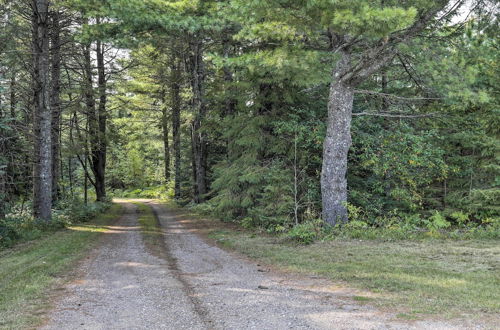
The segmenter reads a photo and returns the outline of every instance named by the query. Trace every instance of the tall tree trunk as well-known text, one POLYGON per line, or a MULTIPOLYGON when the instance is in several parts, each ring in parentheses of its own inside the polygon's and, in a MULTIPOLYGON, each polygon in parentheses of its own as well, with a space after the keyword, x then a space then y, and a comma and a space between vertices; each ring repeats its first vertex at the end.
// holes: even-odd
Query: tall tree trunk
MULTIPOLYGON (((6 187, 7 187, 6 183, 7 177, 7 168, 8 164, 7 159, 7 148, 6 139, 7 135, 4 129, 0 125, 0 220, 4 219, 6 210, 7 191, 6 187)), ((5 117, 2 109, 3 109, 2 103, 2 99, 0 96, 0 124, 5 117)))
POLYGON ((104 55, 104 46, 99 40, 96 44, 97 72, 98 70, 98 85, 99 101, 97 115, 97 144, 93 144, 95 148, 92 151, 92 164, 95 180, 96 197, 97 201, 104 201, 106 197, 105 182, 106 155, 107 151, 106 130, 107 119, 106 106, 107 99, 106 88, 106 81, 104 55))
POLYGON ((200 202, 196 200, 198 195, 199 196, 198 192, 197 179, 196 160, 195 162, 196 155, 196 152, 194 143, 193 142, 194 138, 193 136, 194 132, 193 131, 193 127, 191 127, 191 164, 192 168, 193 188, 193 194, 195 202, 200 202))
MULTIPOLYGON (((16 182, 21 177, 27 177, 17 170, 18 164, 14 161, 13 156, 19 146, 19 135, 16 133, 3 131, 0 135, 0 139, 8 137, 8 140, 0 141, 3 145, 0 149, 0 158, 4 155, 4 164, 2 181, 0 184, 4 186, 0 188, 3 192, 3 203, 0 199, 0 204, 8 202, 11 195, 17 195, 21 194, 21 188, 17 185, 9 185, 9 182, 16 182)), ((11 114, 7 115, 7 111, 3 112, 0 117, 6 118, 10 116, 8 124, 15 128, 18 125, 16 112, 17 106, 17 74, 15 70, 12 70, 9 89, 10 89, 10 102, 9 106, 11 114)), ((29 174, 30 170, 26 171, 24 167, 23 170, 24 174, 29 174)), ((5 203, 2 211, 6 210, 5 203)), ((28 161, 25 166, 29 164, 28 161)))
POLYGON ((91 181, 95 189, 97 201, 104 201, 106 197, 105 182, 106 151, 107 147, 106 136, 106 123, 107 119, 106 108, 107 97, 106 92, 106 82, 104 56, 104 50, 101 42, 97 40, 96 45, 97 71, 98 73, 98 85, 99 103, 96 111, 96 105, 93 87, 93 76, 91 60, 91 44, 85 45, 84 53, 85 89, 85 96, 87 111, 89 140, 90 144, 90 166, 95 179, 91 181))
POLYGON ((333 78, 330 89, 328 108, 327 130, 323 148, 323 159, 321 177, 322 205, 323 208, 322 215, 324 221, 332 225, 347 221, 348 215, 346 206, 347 200, 347 162, 348 152, 351 145, 351 132, 350 134, 354 93, 352 87, 338 78, 350 68, 350 55, 343 51, 339 60, 333 72, 333 78))
POLYGON ((14 193, 14 187, 9 187, 8 181, 14 179, 15 174, 12 156, 16 152, 17 140, 17 135, 10 130, 5 129, 5 124, 6 125, 11 126, 15 126, 15 101, 16 103, 15 94, 15 73, 13 72, 10 83, 10 113, 8 113, 7 108, 2 102, 2 98, 0 95, 0 121, 4 126, 0 126, 0 220, 4 218, 7 211, 7 204, 10 198, 10 195, 14 193))
MULTIPOLYGON (((93 85, 93 77, 91 57, 91 43, 85 44, 83 49, 84 55, 84 96, 86 107, 86 114, 87 120, 85 134, 85 151, 84 160, 82 163, 85 172, 84 181, 85 204, 87 201, 87 181, 88 177, 87 166, 89 155, 88 149, 91 149, 90 154, 97 148, 99 143, 98 136, 98 126, 93 85)), ((78 128, 78 123, 76 122, 74 127, 78 128)), ((94 185, 95 189, 97 193, 97 187, 94 185)))
POLYGON ((203 59, 202 42, 197 40, 191 44, 191 81, 193 94, 193 98, 192 102, 195 114, 194 119, 191 124, 192 134, 192 146, 195 182, 196 187, 195 192, 195 202, 200 203, 204 201, 207 192, 206 177, 206 138, 205 134, 201 129, 202 122, 206 113, 206 106, 204 98, 204 64, 203 59))
POLYGON ((52 48, 51 67, 51 83, 50 100, 52 115, 52 186, 52 193, 54 201, 58 199, 60 192, 59 184, 60 162, 60 121, 61 115, 60 88, 60 70, 61 66, 60 43, 60 23, 59 12, 57 9, 51 12, 52 23, 51 28, 51 44, 52 48))
POLYGON ((175 198, 179 199, 181 195, 181 143, 180 120, 181 104, 180 89, 181 79, 180 64, 178 59, 172 60, 171 73, 172 75, 170 80, 171 84, 170 90, 171 94, 172 122, 173 144, 174 154, 174 163, 175 179, 174 190, 175 198))
MULTIPOLYGON (((383 181, 384 179, 384 191, 385 197, 387 201, 391 199, 391 189, 392 191, 391 182, 391 178, 392 172, 389 168, 388 170, 384 172, 383 181)), ((381 92, 384 94, 388 94, 388 86, 387 71, 385 68, 381 70, 381 92)), ((388 98, 384 95, 382 97, 382 107, 381 112, 388 112, 390 104, 389 105, 388 98)), ((391 124, 389 118, 382 118, 382 127, 388 132, 391 128, 391 124)), ((383 208, 388 211, 390 207, 390 203, 386 202, 383 208)))
MULTIPOLYGON (((233 73, 228 65, 224 65, 223 67, 225 91, 226 96, 225 103, 224 115, 229 116, 234 114, 236 107, 237 101, 235 98, 233 85, 233 73)), ((225 34, 222 41, 223 45, 223 55, 226 60, 231 56, 231 47, 230 38, 229 34, 225 34)))
MULTIPOLYGON (((70 194, 73 199, 74 194, 73 191, 73 176, 72 161, 72 157, 73 157, 70 153, 68 156, 67 162, 68 174, 69 184, 70 194)), ((73 118, 71 118, 70 121, 69 133, 69 137, 70 143, 73 143, 73 118)), ((70 92, 69 95, 69 99, 71 103, 71 101, 72 97, 70 92)))
POLYGON ((33 179, 34 183, 33 190, 33 212, 35 217, 47 221, 51 220, 52 196, 52 163, 51 120, 50 97, 49 85, 50 81, 49 76, 49 20, 48 16, 49 6, 49 0, 33 0, 31 4, 33 12, 32 19, 32 28, 33 44, 32 42, 33 62, 34 112, 34 171, 33 179))
POLYGON ((15 70, 12 70, 12 72, 10 84, 10 115, 12 120, 15 120, 16 116, 17 98, 16 89, 17 83, 16 78, 16 74, 17 74, 15 70))
POLYGON ((164 148, 164 161, 165 181, 167 184, 170 180, 170 154, 169 139, 168 110, 165 98, 165 93, 163 90, 162 95, 162 128, 164 148))

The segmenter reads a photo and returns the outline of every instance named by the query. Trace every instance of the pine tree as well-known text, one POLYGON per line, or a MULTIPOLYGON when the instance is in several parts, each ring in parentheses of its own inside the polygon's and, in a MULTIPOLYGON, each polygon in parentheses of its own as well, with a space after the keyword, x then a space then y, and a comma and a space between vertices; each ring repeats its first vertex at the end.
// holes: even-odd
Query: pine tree
POLYGON ((351 129, 352 111, 355 89, 372 75, 379 71, 393 59, 400 44, 406 43, 434 22, 437 17, 447 18, 458 9, 463 2, 437 1, 423 1, 413 4, 404 4, 392 1, 375 2, 371 1, 316 1, 306 4, 295 1, 255 1, 249 2, 236 0, 231 2, 231 9, 239 22, 243 22, 243 29, 240 33, 240 37, 263 43, 270 42, 278 43, 283 48, 297 48, 304 50, 320 49, 330 54, 336 59, 331 76, 326 136, 324 142, 322 173, 321 178, 323 219, 330 224, 347 221, 347 182, 346 178, 348 153, 351 143, 351 129))

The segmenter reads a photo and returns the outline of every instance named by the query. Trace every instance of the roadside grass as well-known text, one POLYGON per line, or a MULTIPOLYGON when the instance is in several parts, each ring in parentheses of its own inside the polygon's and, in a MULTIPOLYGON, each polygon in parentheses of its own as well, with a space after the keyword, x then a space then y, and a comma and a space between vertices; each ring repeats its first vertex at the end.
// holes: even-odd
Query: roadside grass
POLYGON ((207 236, 222 247, 241 253, 259 262, 269 264, 286 271, 291 271, 309 275, 318 275, 348 287, 365 290, 367 294, 357 293, 353 300, 361 304, 368 304, 397 313, 398 317, 411 320, 427 317, 448 318, 488 319, 492 318, 498 320, 498 312, 500 308, 500 240, 475 239, 459 240, 450 239, 376 240, 365 240, 341 238, 315 242, 309 245, 301 245, 282 237, 270 235, 254 230, 246 230, 232 223, 225 223, 209 217, 197 215, 190 210, 180 208, 170 201, 165 201, 167 206, 194 220, 207 236))
POLYGON ((42 320, 44 315, 50 306, 50 298, 49 289, 60 283, 64 282, 66 273, 70 271, 76 264, 78 260, 82 259, 97 242, 97 237, 107 229, 107 225, 119 217, 123 208, 120 204, 113 204, 109 210, 89 222, 72 225, 65 229, 47 234, 39 239, 19 245, 13 248, 0 251, 0 328, 11 329, 20 329, 31 328, 39 324, 42 320))
POLYGON ((368 297, 358 296, 352 298, 359 302, 366 302, 402 312, 398 316, 410 319, 432 314, 447 318, 458 317, 471 317, 497 313, 500 308, 500 243, 496 241, 469 240, 465 241, 441 240, 399 241, 391 242, 381 241, 339 240, 319 242, 307 246, 292 244, 276 238, 244 231, 238 231, 218 228, 210 232, 209 236, 224 246, 266 263, 276 265, 285 269, 303 273, 314 274, 361 289, 367 289, 376 295, 368 297))

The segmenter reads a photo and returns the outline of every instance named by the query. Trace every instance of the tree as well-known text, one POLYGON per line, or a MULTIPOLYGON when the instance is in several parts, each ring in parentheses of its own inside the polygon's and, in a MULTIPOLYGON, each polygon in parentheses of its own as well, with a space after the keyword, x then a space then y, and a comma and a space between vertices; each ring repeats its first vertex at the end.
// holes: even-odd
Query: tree
POLYGON ((53 8, 50 13, 50 27, 51 59, 50 102, 50 106, 52 114, 51 128, 52 134, 51 139, 52 147, 52 195, 53 200, 57 200, 60 193, 59 183, 60 167, 60 123, 62 111, 60 96, 61 90, 61 33, 60 18, 61 14, 59 8, 53 8))
POLYGON ((34 166, 33 205, 35 217, 48 221, 51 219, 52 197, 52 126, 51 121, 52 115, 50 105, 50 81, 49 70, 50 62, 49 39, 49 28, 50 24, 49 13, 49 1, 45 0, 33 0, 31 4, 32 8, 32 34, 33 70, 34 114, 35 162, 34 166))
POLYGON ((347 166, 348 152, 351 145, 351 129, 352 111, 355 89, 372 75, 380 70, 391 61, 396 54, 400 44, 407 43, 437 19, 449 18, 465 1, 420 1, 416 3, 402 3, 398 1, 336 1, 316 1, 307 5, 293 0, 283 1, 250 2, 235 0, 230 8, 244 27, 239 37, 265 42, 278 42, 281 48, 328 52, 336 58, 331 78, 328 105, 327 130, 324 142, 321 180, 323 219, 330 224, 347 221, 347 166))
POLYGON ((182 100, 180 94, 182 81, 181 70, 181 64, 178 56, 174 55, 171 59, 170 72, 171 76, 169 80, 170 86, 170 98, 172 114, 172 130, 173 138, 174 160, 174 169, 175 179, 174 186, 174 195, 177 200, 181 197, 181 131, 180 127, 181 119, 181 105, 182 100))
MULTIPOLYGON (((93 131, 95 142, 92 146, 91 155, 92 168, 95 179, 94 184, 95 182, 96 197, 97 201, 104 201, 106 197, 106 191, 105 176, 106 164, 107 142, 106 138, 107 112, 106 106, 107 102, 107 84, 105 62, 105 45, 99 40, 96 41, 96 52, 98 79, 98 91, 99 101, 96 115, 92 117, 93 121, 92 123, 94 131, 93 131)), ((101 21, 98 19, 97 24, 101 21)))

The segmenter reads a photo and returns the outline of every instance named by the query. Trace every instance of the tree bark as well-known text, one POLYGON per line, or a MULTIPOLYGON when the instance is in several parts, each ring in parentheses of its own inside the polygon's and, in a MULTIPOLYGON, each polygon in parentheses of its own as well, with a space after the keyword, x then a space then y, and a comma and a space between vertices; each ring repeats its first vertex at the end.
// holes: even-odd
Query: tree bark
MULTIPOLYGON (((232 85, 233 83, 233 74, 228 65, 223 65, 224 81, 224 87, 226 96, 224 114, 225 116, 229 116, 234 114, 237 105, 237 101, 234 97, 234 89, 232 85)), ((229 34, 225 34, 222 41, 223 47, 223 55, 226 60, 231 56, 231 41, 229 34)))
MULTIPOLYGON (((87 165, 88 159, 93 150, 97 148, 98 142, 98 133, 94 92, 93 85, 93 77, 91 57, 91 43, 84 45, 84 87, 84 97, 86 106, 87 128, 85 131, 85 158, 82 165, 85 173, 84 180, 84 195, 85 205, 87 202, 87 181, 88 177, 87 172, 87 165), (86 150, 90 149, 90 153, 86 150)), ((97 187, 94 185, 96 192, 97 194, 97 187)), ((78 122, 75 127, 78 127, 78 122)))
POLYGON ((168 113, 164 92, 163 90, 162 103, 162 131, 163 135, 164 153, 164 161, 165 181, 167 184, 170 180, 170 155, 169 136, 168 113))
POLYGON ((92 151, 92 165, 95 178, 94 183, 95 181, 96 199, 98 201, 104 201, 106 197, 105 180, 106 157, 107 149, 106 133, 107 117, 106 109, 107 97, 106 91, 107 85, 106 81, 104 55, 104 46, 99 40, 96 44, 97 72, 98 70, 98 85, 99 101, 97 115, 97 144, 94 144, 94 148, 92 151))
POLYGON ((49 6, 49 0, 33 0, 31 4, 33 12, 32 17, 32 28, 33 44, 32 42, 33 62, 34 112, 34 147, 33 204, 33 212, 35 217, 47 221, 51 220, 52 197, 52 164, 51 121, 50 96, 49 85, 50 81, 49 76, 49 20, 48 16, 49 6))
POLYGON ((194 199, 196 203, 200 203, 204 201, 207 192, 206 177, 206 138, 205 134, 201 129, 202 122, 206 113, 206 107, 204 97, 204 68, 202 46, 202 42, 197 40, 191 44, 191 80, 193 95, 192 102, 195 114, 195 117, 191 124, 192 134, 192 145, 195 185, 196 186, 194 199))
POLYGON ((347 83, 339 79, 350 67, 350 56, 346 51, 341 51, 341 56, 333 72, 333 78, 330 89, 328 108, 327 131, 323 148, 323 159, 321 177, 322 205, 323 209, 322 216, 324 221, 332 225, 342 222, 346 222, 348 214, 346 206, 347 200, 347 162, 348 152, 351 145, 351 133, 350 133, 354 92, 352 87, 347 83))
MULTIPOLYGON (((7 166, 8 164, 7 159, 6 136, 7 135, 4 129, 0 125, 0 220, 4 219, 6 210, 7 191, 6 187, 7 171, 7 166)), ((4 116, 2 103, 2 99, 0 96, 0 124, 4 124, 2 122, 5 116, 4 116)))
POLYGON ((16 72, 14 69, 12 72, 10 84, 10 115, 12 120, 15 120, 16 118, 17 96, 16 91, 17 82, 16 77, 16 72))
POLYGON ((61 57, 60 50, 61 46, 60 41, 60 31, 59 12, 57 9, 51 12, 51 47, 52 51, 51 64, 51 83, 50 100, 52 115, 52 138, 51 136, 52 144, 52 194, 54 202, 58 199, 60 192, 59 182, 60 164, 60 124, 61 114, 60 89, 61 91, 60 80, 61 57))
POLYGON ((180 121, 181 103, 180 90, 181 78, 180 65, 178 60, 173 60, 171 68, 171 74, 172 76, 170 80, 171 84, 170 89, 171 94, 172 120, 173 147, 174 151, 174 167, 175 177, 174 190, 175 198, 178 199, 181 197, 181 143, 180 121))

